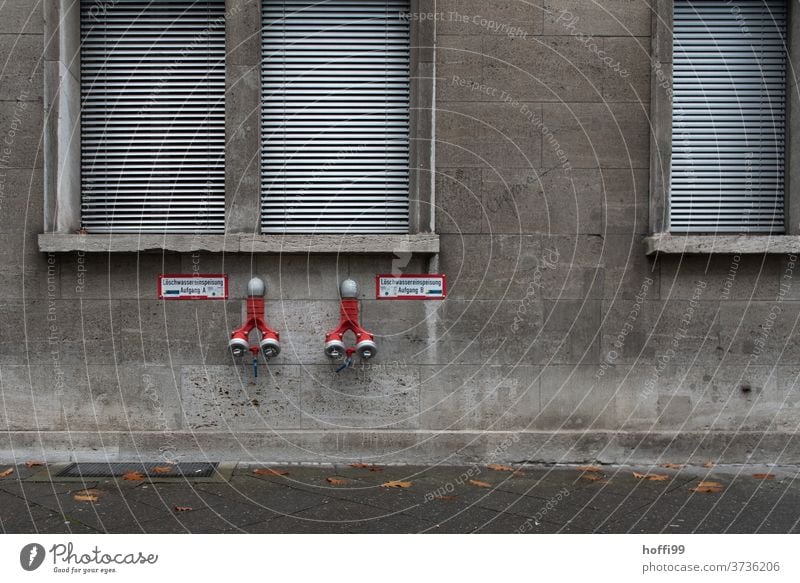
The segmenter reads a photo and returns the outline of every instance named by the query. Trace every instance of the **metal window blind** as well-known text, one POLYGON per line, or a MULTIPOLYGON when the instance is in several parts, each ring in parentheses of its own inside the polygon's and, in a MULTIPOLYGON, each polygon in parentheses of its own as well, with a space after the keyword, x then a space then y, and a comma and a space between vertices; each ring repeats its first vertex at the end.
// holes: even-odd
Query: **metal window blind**
POLYGON ((215 233, 224 231, 225 0, 118 0, 101 3, 91 0, 81 0, 82 176, 82 225, 89 233, 144 232, 172 233, 193 232, 215 233))
POLYGON ((262 121, 262 231, 268 233, 408 233, 409 158, 409 79, 410 39, 409 0, 263 0, 262 121))
POLYGON ((674 0, 674 80, 670 209, 670 228, 676 232, 752 232, 781 233, 784 228, 784 159, 786 75, 785 36, 786 0, 674 0))

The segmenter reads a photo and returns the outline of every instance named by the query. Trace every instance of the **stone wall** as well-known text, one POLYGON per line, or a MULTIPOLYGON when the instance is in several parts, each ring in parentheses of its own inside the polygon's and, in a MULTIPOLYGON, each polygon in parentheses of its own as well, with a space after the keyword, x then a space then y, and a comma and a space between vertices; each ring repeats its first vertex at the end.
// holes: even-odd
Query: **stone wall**
POLYGON ((800 349, 796 328, 800 312, 800 285, 783 279, 791 265, 787 256, 645 256, 643 239, 648 233, 650 45, 651 9, 643 0, 439 0, 436 19, 435 218, 442 254, 430 265, 426 257, 403 255, 262 255, 207 253, 39 253, 35 236, 43 232, 42 57, 45 44, 41 1, 7 0, 0 14, 0 147, 8 149, 0 169, 0 365, 0 458, 92 459, 146 457, 288 461, 456 462, 470 460, 607 461, 678 460, 793 461, 800 349), (323 334, 338 321, 337 281, 349 276, 361 282, 363 324, 376 332, 381 355, 367 366, 336 375, 322 353, 323 334), (256 380, 249 366, 235 366, 226 349, 229 332, 240 324, 246 283, 251 275, 263 276, 268 285, 267 320, 282 333, 283 352, 256 380), (372 291, 375 273, 423 273, 431 267, 448 275, 449 297, 445 302, 377 302, 372 291), (233 295, 229 302, 163 302, 155 299, 158 273, 229 273, 233 295))

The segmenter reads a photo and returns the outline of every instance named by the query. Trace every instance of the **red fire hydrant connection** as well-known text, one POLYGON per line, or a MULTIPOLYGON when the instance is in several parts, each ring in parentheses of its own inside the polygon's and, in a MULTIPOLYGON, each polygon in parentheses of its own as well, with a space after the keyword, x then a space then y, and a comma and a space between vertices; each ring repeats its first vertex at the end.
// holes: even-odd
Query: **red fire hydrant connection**
POLYGON ((374 335, 362 327, 359 322, 358 286, 351 278, 343 281, 340 286, 341 303, 340 308, 340 322, 337 328, 328 333, 325 338, 324 350, 326 355, 333 360, 341 360, 345 358, 350 361, 354 353, 358 354, 361 359, 366 360, 374 357, 377 353, 377 347, 374 340, 374 335), (350 330, 354 335, 356 340, 356 346, 348 348, 344 343, 344 334, 350 330))
POLYGON ((264 298, 266 286, 260 278, 255 277, 251 279, 248 285, 247 310, 247 319, 243 326, 233 331, 229 345, 233 357, 241 357, 249 350, 256 359, 259 350, 267 360, 276 356, 280 353, 279 334, 267 325, 264 316, 264 298), (251 347, 249 343, 249 335, 254 329, 258 330, 261 337, 259 345, 251 347))

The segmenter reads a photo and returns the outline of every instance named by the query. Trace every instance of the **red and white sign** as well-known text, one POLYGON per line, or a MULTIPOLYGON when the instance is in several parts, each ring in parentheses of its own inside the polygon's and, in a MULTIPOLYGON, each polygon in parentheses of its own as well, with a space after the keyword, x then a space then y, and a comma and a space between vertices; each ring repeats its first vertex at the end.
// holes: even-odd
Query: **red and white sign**
POLYGON ((383 300, 443 300, 446 296, 446 276, 442 274, 428 274, 412 275, 376 275, 376 299, 383 300))
POLYGON ((228 274, 163 274, 159 276, 158 289, 158 298, 164 300, 223 300, 228 298, 228 274))

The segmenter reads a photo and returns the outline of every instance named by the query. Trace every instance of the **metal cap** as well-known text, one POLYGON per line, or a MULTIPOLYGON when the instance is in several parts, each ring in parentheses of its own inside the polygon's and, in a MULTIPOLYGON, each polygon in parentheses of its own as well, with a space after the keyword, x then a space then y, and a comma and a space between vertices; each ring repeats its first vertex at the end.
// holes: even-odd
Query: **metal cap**
POLYGON ((341 282, 340 289, 340 294, 342 298, 358 298, 358 286, 356 282, 352 279, 348 279, 341 282))
POLYGON ((254 277, 249 281, 248 286, 248 296, 258 296, 263 297, 265 294, 265 289, 266 287, 264 281, 258 277, 254 277))

